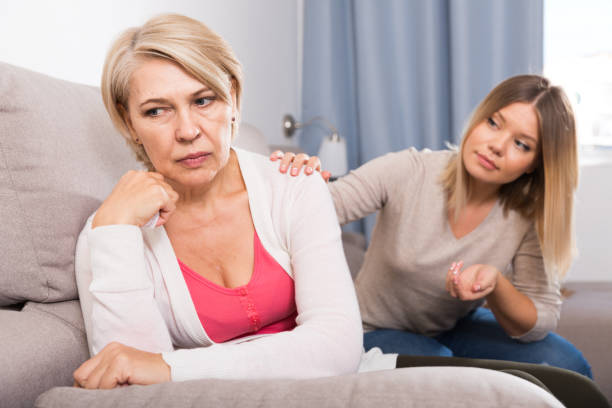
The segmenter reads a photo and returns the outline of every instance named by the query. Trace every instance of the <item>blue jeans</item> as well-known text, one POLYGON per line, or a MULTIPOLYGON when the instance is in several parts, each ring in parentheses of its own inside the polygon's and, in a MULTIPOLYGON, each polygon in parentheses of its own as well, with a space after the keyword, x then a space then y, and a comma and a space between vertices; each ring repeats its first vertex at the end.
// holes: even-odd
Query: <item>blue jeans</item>
POLYGON ((505 333, 490 310, 483 308, 479 308, 458 322, 454 328, 435 337, 430 337, 405 331, 388 329, 382 329, 369 332, 364 334, 364 346, 367 351, 373 347, 380 347, 384 353, 395 353, 409 355, 460 357, 503 360, 550 365, 575 371, 592 379, 591 367, 578 349, 562 337, 554 333, 550 333, 542 340, 529 343, 522 343, 512 339, 505 333))

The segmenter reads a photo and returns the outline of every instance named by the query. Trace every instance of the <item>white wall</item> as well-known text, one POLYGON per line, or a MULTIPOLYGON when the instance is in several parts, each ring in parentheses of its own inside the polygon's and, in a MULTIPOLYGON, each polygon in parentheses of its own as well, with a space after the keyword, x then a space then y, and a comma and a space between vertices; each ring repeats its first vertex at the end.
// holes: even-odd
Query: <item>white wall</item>
POLYGON ((125 28, 142 24, 151 16, 165 12, 177 12, 202 21, 225 38, 232 46, 243 65, 245 76, 243 107, 243 121, 250 122, 263 131, 270 143, 281 144, 292 143, 284 139, 281 130, 281 119, 284 113, 297 114, 299 105, 298 94, 298 10, 298 0, 116 0, 94 1, 66 0, 23 0, 3 2, 0 15, 0 61, 20 66, 59 78, 98 86, 105 53, 113 39, 125 28))
POLYGON ((575 219, 578 254, 568 276, 568 281, 612 281, 612 151, 601 150, 592 152, 583 152, 580 157, 581 161, 579 185, 576 196, 576 206, 575 219))

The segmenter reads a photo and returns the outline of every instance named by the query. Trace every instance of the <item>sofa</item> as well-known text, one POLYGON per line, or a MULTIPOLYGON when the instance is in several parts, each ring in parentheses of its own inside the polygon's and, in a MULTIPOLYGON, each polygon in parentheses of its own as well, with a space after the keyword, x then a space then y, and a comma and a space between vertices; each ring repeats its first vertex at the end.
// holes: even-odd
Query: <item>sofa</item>
MULTIPOLYGON (((256 379, 237 381, 210 379, 118 388, 111 390, 85 390, 71 387, 73 371, 89 357, 85 332, 74 276, 74 250, 77 237, 86 219, 109 193, 120 176, 129 169, 140 168, 128 147, 112 126, 102 105, 99 89, 56 79, 0 62, 0 207, 2 256, 0 262, 0 406, 5 408, 22 407, 92 407, 283 406, 362 407, 378 405, 388 407, 470 407, 490 406, 561 407, 561 403, 544 390, 529 382, 509 374, 476 368, 444 367, 407 368, 304 380, 284 379, 263 381, 256 379)), ((583 294, 579 289, 569 303, 576 310, 572 318, 581 324, 561 326, 583 337, 596 337, 605 329, 601 320, 592 325, 580 315, 583 294)), ((236 142, 242 147, 267 153, 265 138, 245 123, 236 142)), ((346 234, 345 249, 352 270, 357 271, 363 256, 364 242, 362 237, 346 234)), ((589 358, 598 364, 611 357, 600 348, 589 358)), ((599 347, 602 343, 585 339, 584 347, 599 347)), ((590 295, 585 304, 601 307, 590 295)))

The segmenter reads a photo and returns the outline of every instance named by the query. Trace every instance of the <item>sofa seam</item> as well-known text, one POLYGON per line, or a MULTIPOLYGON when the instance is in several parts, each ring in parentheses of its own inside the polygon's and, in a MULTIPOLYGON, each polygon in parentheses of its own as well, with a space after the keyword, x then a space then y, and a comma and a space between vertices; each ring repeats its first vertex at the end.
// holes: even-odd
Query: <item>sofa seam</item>
POLYGON ((51 316, 58 320, 66 326, 73 329, 74 330, 81 333, 86 334, 85 330, 78 327, 70 322, 64 318, 57 315, 53 313, 33 307, 34 308, 24 311, 21 312, 26 313, 32 312, 51 316))
MULTIPOLYGON (((36 261, 36 264, 41 271, 42 267, 39 257, 38 251, 37 251, 33 241, 33 235, 29 225, 26 219, 21 200, 16 188, 15 187, 15 183, 12 172, 10 168, 5 149, 5 147, 0 139, 0 153, 2 154, 2 158, 6 167, 6 172, 9 179, 9 189, 12 191, 17 202, 22 221, 28 233, 29 242, 36 261)), ((45 285, 46 289, 46 296, 42 301, 49 300, 49 281, 48 274, 44 272, 45 285)), ((31 300, 30 298, 25 300, 31 300)))

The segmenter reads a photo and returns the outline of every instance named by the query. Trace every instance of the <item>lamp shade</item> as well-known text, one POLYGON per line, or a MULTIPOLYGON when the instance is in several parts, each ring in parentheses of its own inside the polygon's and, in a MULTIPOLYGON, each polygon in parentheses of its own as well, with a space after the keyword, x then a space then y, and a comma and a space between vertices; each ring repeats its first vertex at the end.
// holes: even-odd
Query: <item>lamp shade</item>
POLYGON ((344 138, 340 137, 336 134, 331 135, 333 136, 325 137, 322 142, 318 154, 322 164, 322 169, 330 172, 333 177, 342 176, 348 172, 348 165, 346 141, 344 138))

